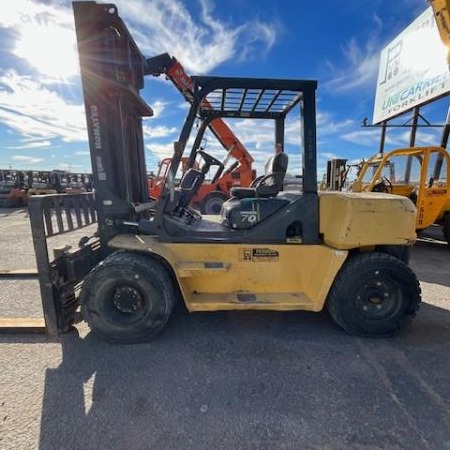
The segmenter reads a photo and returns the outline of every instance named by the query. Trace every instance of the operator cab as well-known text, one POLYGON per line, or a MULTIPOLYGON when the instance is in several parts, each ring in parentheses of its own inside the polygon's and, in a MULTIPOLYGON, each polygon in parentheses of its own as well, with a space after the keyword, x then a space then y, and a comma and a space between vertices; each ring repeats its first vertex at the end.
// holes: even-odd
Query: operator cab
POLYGON ((165 230, 168 239, 183 240, 188 235, 190 239, 201 241, 213 239, 248 239, 252 236, 257 240, 284 242, 293 236, 300 242, 318 242, 318 206, 315 161, 316 152, 315 143, 315 81, 204 77, 193 77, 195 97, 178 140, 175 144, 171 167, 152 224, 142 224, 140 231, 153 234, 156 227, 159 235, 165 230), (203 216, 191 207, 190 203, 195 196, 212 166, 221 166, 221 162, 200 148, 205 129, 215 118, 232 118, 270 120, 274 122, 274 148, 279 147, 266 163, 264 176, 257 178, 249 188, 235 187, 230 190, 232 197, 222 204, 220 217, 203 216), (297 192, 283 192, 283 183, 288 165, 288 156, 283 151, 285 139, 285 122, 289 113, 299 109, 303 141, 308 157, 303 156, 305 171, 302 177, 303 187, 297 192), (196 119, 202 120, 189 155, 190 167, 185 173, 179 185, 175 186, 175 175, 184 156, 184 152, 196 119), (199 170, 193 167, 199 155, 204 163, 199 170))

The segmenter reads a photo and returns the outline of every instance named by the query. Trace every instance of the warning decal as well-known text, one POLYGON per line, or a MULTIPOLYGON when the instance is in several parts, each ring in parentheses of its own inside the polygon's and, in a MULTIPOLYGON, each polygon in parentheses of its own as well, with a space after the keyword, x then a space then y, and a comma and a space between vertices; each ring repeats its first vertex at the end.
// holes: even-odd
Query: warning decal
POLYGON ((275 262, 279 260, 279 255, 278 251, 268 248, 244 248, 239 250, 239 261, 267 262, 275 262))

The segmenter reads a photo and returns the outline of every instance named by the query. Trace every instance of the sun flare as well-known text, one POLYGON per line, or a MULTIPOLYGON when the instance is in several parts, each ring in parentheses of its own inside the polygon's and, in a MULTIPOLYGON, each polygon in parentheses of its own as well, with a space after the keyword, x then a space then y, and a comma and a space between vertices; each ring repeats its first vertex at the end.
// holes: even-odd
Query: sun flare
POLYGON ((15 52, 16 55, 27 60, 33 67, 43 75, 57 79, 66 80, 78 73, 78 55, 76 49, 75 33, 73 29, 64 28, 55 25, 53 26, 34 23, 26 25, 21 31, 21 36, 16 45, 15 52))

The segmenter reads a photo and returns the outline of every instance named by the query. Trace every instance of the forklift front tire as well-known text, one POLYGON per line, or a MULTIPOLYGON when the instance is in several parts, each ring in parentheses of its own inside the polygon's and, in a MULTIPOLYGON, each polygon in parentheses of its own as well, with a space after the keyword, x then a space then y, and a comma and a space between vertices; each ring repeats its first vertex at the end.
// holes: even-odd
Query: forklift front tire
POLYGON ((81 293, 81 308, 82 316, 94 333, 111 342, 118 343, 135 343, 148 341, 161 331, 168 319, 174 306, 176 295, 174 283, 167 269, 158 261, 148 256, 136 253, 119 251, 109 256, 92 270, 84 282, 81 293))
POLYGON ((330 292, 327 303, 328 310, 336 323, 346 331, 352 335, 368 337, 384 337, 391 336, 408 326, 416 314, 421 300, 421 292, 418 280, 410 268, 397 258, 387 254, 378 252, 368 252, 354 255, 347 261, 335 280, 330 292))

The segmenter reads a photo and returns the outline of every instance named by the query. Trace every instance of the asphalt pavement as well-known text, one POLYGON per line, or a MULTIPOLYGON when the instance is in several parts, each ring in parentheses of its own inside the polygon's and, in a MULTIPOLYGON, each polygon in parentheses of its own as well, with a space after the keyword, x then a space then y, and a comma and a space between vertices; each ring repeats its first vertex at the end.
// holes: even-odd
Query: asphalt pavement
MULTIPOLYGON (((57 342, 49 342, 43 335, 0 335, 0 449, 297 449, 450 449, 450 271, 449 246, 442 241, 438 228, 427 230, 413 249, 411 265, 419 276, 423 293, 423 304, 411 327, 391 339, 363 339, 351 337, 337 327, 326 313, 285 312, 281 313, 230 312, 189 314, 182 308, 178 308, 163 332, 152 343, 122 346, 105 343, 93 336, 84 324, 57 342)), ((25 210, 0 210, 0 268, 34 267, 25 210)), ((39 315, 39 296, 35 282, 0 281, 0 315, 39 315)))

